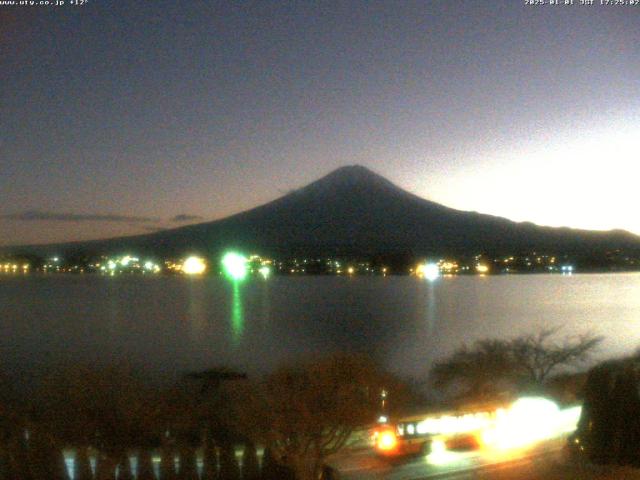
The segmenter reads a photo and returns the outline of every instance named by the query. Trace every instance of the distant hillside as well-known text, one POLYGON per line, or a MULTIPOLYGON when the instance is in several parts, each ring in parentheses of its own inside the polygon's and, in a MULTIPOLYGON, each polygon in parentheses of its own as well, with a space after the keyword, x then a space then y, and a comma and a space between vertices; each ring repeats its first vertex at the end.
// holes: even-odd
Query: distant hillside
POLYGON ((22 247, 23 251, 50 253, 66 249, 81 249, 94 253, 131 251, 161 255, 180 255, 190 252, 214 255, 227 248, 240 248, 265 254, 296 255, 302 254, 335 255, 407 254, 420 255, 462 255, 484 252, 499 254, 537 250, 587 255, 617 248, 640 251, 640 238, 624 231, 599 232, 561 228, 540 227, 531 223, 517 223, 503 218, 452 209, 416 196, 399 188, 384 178, 362 166, 350 166, 341 168, 302 188, 264 205, 217 221, 202 223, 145 235, 61 245, 22 247))

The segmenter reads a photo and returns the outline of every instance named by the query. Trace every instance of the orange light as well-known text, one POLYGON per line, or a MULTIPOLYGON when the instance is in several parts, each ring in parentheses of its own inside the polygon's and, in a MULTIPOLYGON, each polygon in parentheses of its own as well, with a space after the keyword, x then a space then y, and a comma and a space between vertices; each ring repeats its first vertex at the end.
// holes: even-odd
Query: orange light
POLYGON ((378 450, 385 451, 390 451, 396 448, 398 443, 397 438, 394 432, 390 430, 386 429, 378 432, 376 440, 376 446, 378 450))
POLYGON ((481 274, 487 273, 489 271, 489 267, 487 265, 481 264, 477 264, 476 267, 477 272, 481 274))

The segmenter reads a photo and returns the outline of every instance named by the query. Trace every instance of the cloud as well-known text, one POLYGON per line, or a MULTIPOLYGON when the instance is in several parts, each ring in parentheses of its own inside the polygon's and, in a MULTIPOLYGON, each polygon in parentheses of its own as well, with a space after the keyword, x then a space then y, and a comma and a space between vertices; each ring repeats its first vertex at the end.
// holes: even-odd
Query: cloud
POLYGON ((128 223, 151 222, 158 222, 159 218, 133 216, 112 214, 80 214, 32 210, 17 213, 1 215, 0 219, 4 219, 22 221, 47 221, 70 222, 98 221, 103 222, 121 222, 128 223))
POLYGON ((183 222, 199 220, 200 220, 204 217, 197 215, 182 214, 178 214, 171 219, 172 222, 177 222, 175 223, 183 222))
POLYGON ((163 227, 149 226, 142 226, 143 230, 154 233, 162 231, 167 230, 167 229, 163 227))

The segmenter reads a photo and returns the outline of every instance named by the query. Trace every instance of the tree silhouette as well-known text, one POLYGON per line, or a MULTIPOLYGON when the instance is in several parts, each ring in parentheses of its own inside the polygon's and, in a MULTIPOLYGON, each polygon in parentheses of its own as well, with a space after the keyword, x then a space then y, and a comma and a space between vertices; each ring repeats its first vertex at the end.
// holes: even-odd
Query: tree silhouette
POLYGON ((149 450, 141 450, 138 455, 138 475, 137 480, 155 480, 154 474, 153 474, 152 455, 149 450))
POLYGON ((586 452, 592 462, 598 464, 614 464, 640 466, 640 397, 638 386, 640 379, 637 359, 632 358, 605 362, 594 367, 589 371, 585 386, 583 406, 575 437, 586 452))
POLYGON ((435 386, 442 390, 452 388, 461 391, 461 397, 479 398, 494 397, 506 392, 540 389, 554 372, 564 367, 581 365, 588 360, 602 338, 587 334, 574 337, 566 337, 560 342, 553 338, 559 329, 545 329, 535 334, 530 334, 508 339, 484 339, 477 341, 471 346, 464 345, 447 358, 435 363, 431 371, 431 378, 435 386))
POLYGON ((243 454, 242 467, 242 480, 260 480, 260 471, 256 449, 255 445, 251 442, 248 442, 245 446, 243 454))
POLYGON ((90 465, 88 448, 84 447, 76 448, 75 469, 75 480, 93 480, 93 477, 90 465))
POLYGON ((240 429, 252 437, 254 441, 267 445, 276 462, 292 469, 299 480, 316 480, 322 469, 324 458, 343 449, 356 428, 368 425, 374 421, 379 410, 380 391, 392 381, 391 377, 380 370, 376 364, 369 359, 356 355, 334 355, 323 359, 298 362, 295 366, 282 368, 267 377, 265 381, 238 390, 236 404, 240 410, 234 416, 241 425, 240 429))
POLYGON ((235 451, 232 444, 226 443, 221 446, 220 453, 220 465, 219 480, 240 480, 240 469, 235 455, 235 451))

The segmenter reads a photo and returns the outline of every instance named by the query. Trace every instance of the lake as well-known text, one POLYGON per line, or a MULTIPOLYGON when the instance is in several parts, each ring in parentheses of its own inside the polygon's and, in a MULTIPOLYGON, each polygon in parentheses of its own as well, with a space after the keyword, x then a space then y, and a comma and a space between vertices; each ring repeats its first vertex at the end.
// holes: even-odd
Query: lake
POLYGON ((273 277, 268 280, 254 278, 236 284, 219 277, 186 278, 180 277, 65 275, 0 276, 0 308, 1 358, 6 369, 26 375, 40 372, 62 361, 111 363, 127 360, 152 377, 176 375, 186 371, 224 365, 240 368, 254 374, 269 371, 280 363, 305 354, 339 350, 369 352, 397 373, 418 377, 425 374, 433 360, 447 354, 462 343, 485 337, 506 337, 547 327, 562 326, 561 336, 589 332, 607 336, 598 353, 599 358, 628 353, 640 346, 640 274, 578 274, 569 276, 553 275, 469 276, 441 278, 432 283, 413 277, 273 277))

